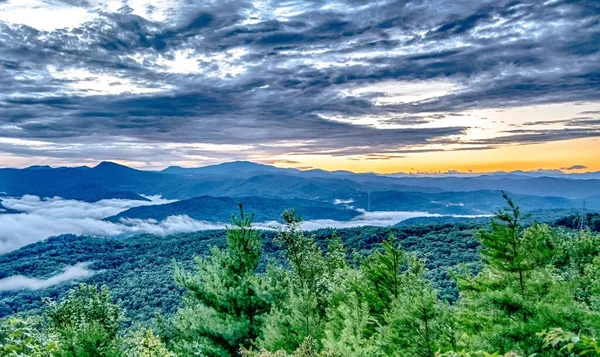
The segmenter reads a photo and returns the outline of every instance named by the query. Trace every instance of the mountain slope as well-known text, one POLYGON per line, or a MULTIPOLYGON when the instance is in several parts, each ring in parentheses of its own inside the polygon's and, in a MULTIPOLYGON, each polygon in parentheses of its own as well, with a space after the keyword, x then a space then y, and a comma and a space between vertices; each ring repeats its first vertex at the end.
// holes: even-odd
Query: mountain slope
MULTIPOLYGON (((432 213, 463 215, 488 214, 505 204, 500 191, 482 190, 483 191, 430 193, 416 192, 384 191, 371 193, 370 198, 371 202, 370 206, 372 211, 424 211, 432 213)), ((517 194, 510 194, 523 210, 556 209, 566 209, 576 208, 581 205, 578 200, 572 200, 560 197, 536 196, 517 194)), ((358 207, 365 208, 368 204, 368 196, 363 194, 354 204, 358 207)))
POLYGON ((255 215, 255 222, 262 222, 275 220, 280 221, 281 213, 286 209, 293 208, 307 220, 322 219, 330 219, 347 221, 359 215, 357 211, 334 205, 330 203, 310 201, 300 199, 288 200, 257 197, 248 197, 240 198, 203 196, 186 200, 161 205, 145 206, 131 208, 117 215, 107 218, 107 220, 115 222, 125 218, 162 220, 172 215, 186 215, 197 220, 213 222, 229 222, 231 216, 237 214, 237 206, 238 202, 242 203, 245 211, 255 215))
POLYGON ((42 197, 51 197, 58 196, 63 198, 94 202, 104 199, 125 199, 146 201, 147 199, 134 192, 123 187, 120 189, 116 186, 109 183, 111 177, 122 177, 123 173, 115 172, 99 175, 96 169, 91 169, 87 167, 65 168, 31 167, 23 170, 13 169, 0 169, 0 193, 9 196, 19 196, 30 194, 42 197))
MULTIPOLYGON (((94 167, 60 168, 36 167, 22 170, 10 169, 0 169, 0 192, 15 196, 29 194, 44 196, 60 196, 66 198, 76 198, 78 194, 87 200, 95 200, 106 198, 135 197, 131 194, 159 195, 171 199, 187 199, 204 195, 240 197, 257 196, 273 198, 296 198, 332 201, 337 198, 358 198, 367 192, 390 191, 439 193, 444 191, 461 192, 470 192, 486 190, 503 190, 516 194, 578 198, 600 195, 600 180, 573 179, 554 177, 530 177, 514 175, 484 175, 476 177, 388 177, 370 173, 358 174, 347 172, 329 172, 321 170, 302 171, 246 162, 236 162, 201 168, 195 174, 177 174, 138 170, 109 162, 104 162, 94 167), (93 194, 81 193, 79 187, 90 187, 98 193, 93 194)), ((190 170, 171 168, 171 172, 190 170)))
POLYGON ((161 171, 162 173, 175 174, 196 174, 194 175, 202 174, 206 175, 223 174, 235 174, 233 173, 243 174, 280 173, 298 173, 301 171, 296 169, 280 168, 268 165, 244 161, 236 161, 234 162, 228 162, 220 164, 193 168, 187 168, 176 166, 171 166, 161 171))

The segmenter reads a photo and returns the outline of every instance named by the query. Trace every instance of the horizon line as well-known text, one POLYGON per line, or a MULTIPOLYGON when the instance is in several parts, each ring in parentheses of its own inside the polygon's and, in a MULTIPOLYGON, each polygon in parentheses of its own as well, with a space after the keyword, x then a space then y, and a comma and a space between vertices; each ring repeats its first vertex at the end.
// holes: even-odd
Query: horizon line
POLYGON ((328 170, 323 168, 311 167, 278 166, 277 163, 266 163, 258 161, 242 160, 225 161, 221 162, 195 166, 169 165, 164 166, 158 169, 147 169, 123 163, 127 161, 114 160, 103 160, 95 162, 97 164, 76 164, 78 163, 59 165, 55 166, 46 164, 36 164, 24 166, 0 166, 0 169, 7 169, 24 170, 38 167, 40 168, 49 167, 50 169, 69 168, 80 168, 84 167, 92 169, 102 164, 110 163, 136 170, 148 172, 161 172, 169 168, 198 169, 236 163, 247 163, 265 166, 285 170, 296 170, 300 172, 321 171, 332 173, 346 172, 354 174, 373 174, 383 176, 393 176, 397 175, 416 176, 449 176, 456 175, 475 176, 489 174, 508 174, 529 173, 567 175, 579 175, 596 173, 600 173, 600 171, 588 170, 585 168, 540 168, 532 170, 519 169, 510 170, 477 171, 471 170, 465 171, 457 170, 435 171, 424 171, 420 170, 410 171, 400 171, 387 173, 372 171, 354 171, 350 169, 332 170, 328 170))

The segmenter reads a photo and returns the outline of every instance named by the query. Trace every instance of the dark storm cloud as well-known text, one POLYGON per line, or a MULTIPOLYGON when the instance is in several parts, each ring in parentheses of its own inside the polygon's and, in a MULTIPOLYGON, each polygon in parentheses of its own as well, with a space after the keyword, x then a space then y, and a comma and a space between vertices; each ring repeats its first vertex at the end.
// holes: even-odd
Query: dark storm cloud
MULTIPOLYGON (((433 143, 454 143, 468 128, 461 126, 423 127, 468 109, 509 107, 522 105, 600 100, 600 7, 596 1, 463 1, 372 1, 275 1, 263 8, 250 1, 223 1, 192 4, 183 1, 161 21, 139 15, 129 2, 115 12, 96 10, 96 1, 63 3, 84 7, 96 15, 94 19, 74 28, 46 32, 24 25, 0 24, 0 137, 46 141, 57 147, 44 149, 46 155, 88 158, 103 156, 102 143, 114 143, 113 153, 131 157, 120 142, 247 145, 262 153, 361 155, 391 158, 411 147, 433 143), (352 93, 357 88, 388 82, 450 81, 460 86, 460 90, 417 102, 375 105, 378 93, 352 93), (353 118, 369 115, 384 125, 403 125, 401 130, 335 121, 331 117, 353 118), (104 75, 112 79, 100 92, 94 92, 93 85, 104 75), (189 58, 185 65, 181 61, 182 52, 189 58), (76 146, 89 143, 89 149, 76 146), (275 14, 286 10, 290 15, 275 14)), ((472 149, 508 143, 525 143, 598 136, 598 118, 565 121, 566 130, 511 130, 504 136, 473 143, 472 149)), ((0 151, 28 156, 37 149, 6 143, 0 151)), ((190 153, 190 149, 179 149, 160 147, 158 157, 190 153)))

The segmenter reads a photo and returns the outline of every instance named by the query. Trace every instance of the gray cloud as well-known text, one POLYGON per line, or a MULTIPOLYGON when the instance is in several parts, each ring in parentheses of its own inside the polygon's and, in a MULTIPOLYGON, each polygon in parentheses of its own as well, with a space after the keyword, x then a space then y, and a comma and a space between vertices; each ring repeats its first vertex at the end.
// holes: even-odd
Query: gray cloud
POLYGON ((567 167, 562 167, 559 169, 566 171, 579 170, 583 170, 589 168, 585 165, 572 165, 567 167))
MULTIPOLYGON (((143 16, 130 4, 113 13, 100 8, 95 1, 66 3, 86 8, 95 18, 74 28, 45 32, 31 27, 0 24, 0 137, 43 141, 52 145, 38 149, 11 144, 1 144, 0 151, 25 156, 39 155, 67 159, 130 159, 134 145, 172 143, 250 146, 239 156, 255 153, 315 153, 341 155, 398 154, 410 147, 432 143, 452 143, 469 128, 460 125, 435 128, 418 126, 468 109, 508 107, 535 104, 600 101, 600 9, 596 1, 507 1, 465 2, 388 0, 366 3, 344 0, 331 1, 267 2, 262 8, 252 1, 226 1, 212 2, 174 2, 160 22, 153 17, 160 9, 149 10, 143 16), (394 81, 413 83, 432 80, 456 82, 460 89, 425 100, 393 104, 375 105, 376 93, 351 94, 353 89, 394 81), (328 115, 346 117, 369 115, 386 124, 401 124, 409 128, 386 129, 325 119, 328 115)), ((507 132, 508 137, 494 138, 483 144, 524 143, 597 136, 597 119, 578 122, 595 130, 571 129, 565 131, 507 132)), ((164 160, 193 153, 218 159, 216 151, 170 146, 136 154, 142 160, 164 160)))

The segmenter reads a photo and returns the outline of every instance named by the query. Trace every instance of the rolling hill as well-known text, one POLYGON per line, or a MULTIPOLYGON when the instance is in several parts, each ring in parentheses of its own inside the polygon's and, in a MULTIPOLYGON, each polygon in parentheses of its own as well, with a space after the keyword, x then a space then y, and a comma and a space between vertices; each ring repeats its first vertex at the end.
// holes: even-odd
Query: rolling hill
POLYGON ((108 221, 117 222, 122 219, 130 218, 137 219, 150 219, 161 220, 174 215, 186 215, 197 220, 213 222, 229 222, 231 216, 238 214, 237 208, 238 202, 242 202, 245 211, 254 214, 255 222, 280 221, 281 213, 286 209, 293 208, 302 214, 303 218, 307 220, 322 219, 329 219, 347 221, 361 214, 355 210, 348 209, 342 206, 337 206, 331 203, 310 201, 300 199, 290 200, 255 197, 246 197, 242 198, 222 197, 202 196, 196 198, 159 205, 134 207, 114 216, 107 218, 108 221))

